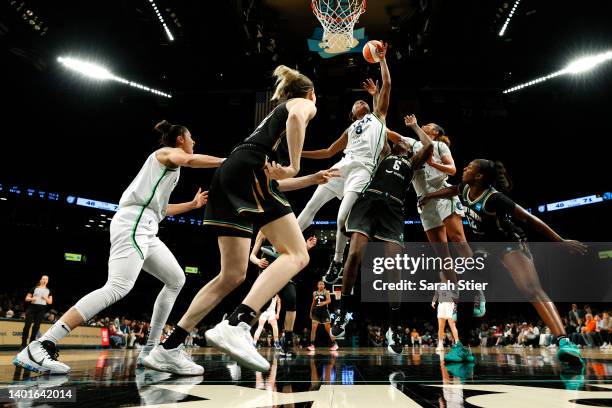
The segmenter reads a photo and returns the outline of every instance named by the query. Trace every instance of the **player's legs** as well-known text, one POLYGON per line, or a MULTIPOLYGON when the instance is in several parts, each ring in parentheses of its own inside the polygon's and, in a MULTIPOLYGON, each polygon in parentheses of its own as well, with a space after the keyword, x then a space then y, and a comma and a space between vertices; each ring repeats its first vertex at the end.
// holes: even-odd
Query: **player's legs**
POLYGON ((319 323, 318 321, 312 320, 311 326, 310 341, 311 345, 313 345, 315 341, 318 327, 319 323))
POLYGON ((536 309, 545 324, 557 338, 557 342, 559 349, 556 356, 563 362, 576 365, 583 365, 584 363, 581 357, 580 350, 567 338, 566 333, 557 309, 555 305, 541 287, 537 271, 531 257, 526 250, 515 250, 504 255, 501 260, 504 265, 509 272, 517 287, 536 309))
POLYGON ((177 297, 185 282, 185 275, 181 267, 172 253, 163 242, 159 241, 154 249, 152 247, 143 265, 144 270, 164 283, 164 286, 159 293, 155 301, 151 318, 149 338, 145 347, 151 348, 159 344, 160 339, 163 328, 167 321, 170 313, 177 297))
POLYGON ((351 235, 351 244, 349 248, 349 252, 345 263, 342 284, 342 296, 350 296, 356 281, 357 273, 365 252, 366 247, 369 241, 368 236, 356 232, 351 235))
POLYGON ((442 318, 438 318, 438 342, 437 349, 443 349, 444 345, 445 331, 446 319, 442 318))
MULTIPOLYGON (((211 345, 235 358, 240 364, 258 371, 269 371, 270 364, 260 355, 252 345, 252 338, 250 334, 250 325, 258 310, 287 284, 291 278, 308 264, 309 257, 304 239, 296 219, 293 213, 289 213, 261 227, 262 231, 276 249, 280 255, 264 272, 259 275, 244 300, 225 321, 206 332, 206 339, 211 345)), ((246 241, 245 260, 248 260, 250 239, 246 241)))
POLYGON ((279 336, 278 323, 276 318, 272 318, 268 320, 268 322, 272 327, 273 335, 273 339, 275 343, 278 342, 279 338, 279 336))
POLYGON ((337 218, 337 222, 336 243, 334 257, 334 262, 342 262, 344 251, 349 239, 344 234, 343 230, 345 227, 346 221, 353 205, 357 200, 359 196, 358 192, 346 191, 340 205, 337 218))
POLYGON ((523 251, 517 250, 505 254, 502 258, 502 262, 510 274, 516 286, 530 303, 535 307, 539 315, 547 326, 555 336, 565 336, 565 330, 558 312, 554 304, 542 288, 539 279, 538 275, 532 260, 523 251))
POLYGON ((198 292, 192 301, 188 309, 180 320, 178 326, 186 331, 190 331, 226 296, 243 282, 245 278, 248 265, 248 258, 250 246, 250 238, 227 236, 220 236, 218 241, 221 258, 221 269, 218 275, 214 278, 198 292))
POLYGON ((311 225, 316 215, 323 205, 335 198, 336 198, 336 194, 330 189, 323 185, 319 185, 316 189, 313 195, 297 218, 300 230, 303 231, 311 225))
POLYGON ((104 286, 86 295, 71 308, 37 341, 32 343, 15 357, 13 363, 33 371, 48 373, 67 373, 71 368, 55 359, 56 345, 60 340, 69 335, 72 330, 90 319, 102 310, 124 297, 132 288, 140 272, 144 261, 138 253, 134 251, 126 257, 109 260, 108 280, 104 286))
POLYGON ((265 325, 265 317, 263 320, 260 315, 260 317, 258 321, 258 326, 254 334, 254 343, 256 344, 258 341, 262 331, 265 325))
POLYGON ((451 330, 453 337, 455 343, 459 341, 459 337, 455 321, 453 318, 449 318, 451 319, 447 319, 447 321, 451 330))
MULTIPOLYGON (((263 226, 261 230, 281 255, 262 273, 258 277, 242 303, 253 310, 258 310, 287 284, 289 280, 305 267, 309 261, 309 257, 304 239, 294 214, 290 213, 263 226)), ((246 253, 248 258, 248 245, 246 253)), ((247 245, 251 244, 247 240, 247 245)))

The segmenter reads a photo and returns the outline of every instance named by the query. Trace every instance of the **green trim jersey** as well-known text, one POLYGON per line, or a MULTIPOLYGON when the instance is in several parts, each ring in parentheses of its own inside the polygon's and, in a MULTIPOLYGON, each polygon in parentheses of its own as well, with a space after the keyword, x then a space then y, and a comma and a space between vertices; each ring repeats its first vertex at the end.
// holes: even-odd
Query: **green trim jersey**
POLYGON ((180 168, 169 168, 160 163, 156 156, 156 152, 153 152, 146 160, 138 174, 124 192, 119 203, 119 209, 135 206, 142 208, 143 212, 146 208, 153 212, 158 223, 162 221, 166 214, 166 209, 169 202, 170 195, 178 182, 180 173, 180 168))
POLYGON ((344 153, 345 157, 359 161, 371 166, 376 166, 386 140, 386 126, 374 113, 368 113, 363 118, 352 123, 347 130, 348 140, 344 153))
POLYGON ((399 200, 402 205, 406 198, 406 193, 410 186, 414 173, 412 167, 411 160, 406 156, 402 156, 390 154, 383 158, 379 164, 366 191, 382 193, 388 195, 397 200, 399 200))
POLYGON ((524 232, 521 228, 514 224, 512 217, 512 212, 517 205, 512 200, 502 193, 491 187, 484 192, 477 198, 472 201, 469 197, 469 186, 465 184, 458 185, 459 197, 465 208, 465 214, 472 230, 478 241, 485 242, 513 242, 524 241, 526 238, 524 232))
POLYGON ((290 164, 290 160, 286 137, 286 124, 289 113, 286 107, 286 102, 278 105, 259 125, 253 132, 253 133, 237 146, 246 145, 254 145, 262 149, 267 155, 275 160, 280 164, 285 166, 290 164))

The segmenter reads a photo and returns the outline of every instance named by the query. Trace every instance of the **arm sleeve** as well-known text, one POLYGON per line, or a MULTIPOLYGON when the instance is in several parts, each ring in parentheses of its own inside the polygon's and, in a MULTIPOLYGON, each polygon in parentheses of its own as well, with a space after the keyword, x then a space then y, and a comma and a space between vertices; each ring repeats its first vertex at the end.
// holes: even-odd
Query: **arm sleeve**
POLYGON ((490 196, 486 203, 486 210, 489 212, 494 213, 498 215, 505 215, 510 214, 515 207, 516 207, 516 203, 514 202, 504 194, 499 192, 496 192, 490 196))

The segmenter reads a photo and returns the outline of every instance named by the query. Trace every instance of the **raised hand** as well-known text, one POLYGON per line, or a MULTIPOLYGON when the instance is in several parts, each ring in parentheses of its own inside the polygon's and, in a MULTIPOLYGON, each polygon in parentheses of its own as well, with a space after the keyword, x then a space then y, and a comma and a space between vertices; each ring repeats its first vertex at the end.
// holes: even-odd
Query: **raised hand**
POLYGON ((385 59, 385 58, 388 47, 388 44, 384 42, 381 41, 382 46, 377 46, 376 52, 381 61, 385 59))
POLYGON ((377 94, 379 91, 378 79, 375 83, 371 78, 368 78, 368 79, 361 83, 364 90, 366 90, 369 94, 373 96, 377 94))
POLYGON ((415 115, 413 114, 409 115, 406 115, 404 118, 404 122, 407 127, 414 127, 418 126, 417 119, 415 115))

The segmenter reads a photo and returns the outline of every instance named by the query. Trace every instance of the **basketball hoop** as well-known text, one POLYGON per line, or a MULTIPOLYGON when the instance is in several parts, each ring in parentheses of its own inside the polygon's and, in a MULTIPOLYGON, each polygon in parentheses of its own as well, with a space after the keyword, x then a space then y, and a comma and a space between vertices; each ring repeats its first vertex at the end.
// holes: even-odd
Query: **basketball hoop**
POLYGON ((341 298, 342 289, 342 285, 333 285, 333 292, 336 300, 339 301, 341 298))
POLYGON ((327 53, 340 53, 348 51, 360 43, 353 36, 354 28, 360 17, 366 10, 366 0, 312 0, 311 4, 313 12, 323 27, 323 37, 322 42, 318 45, 327 53))

